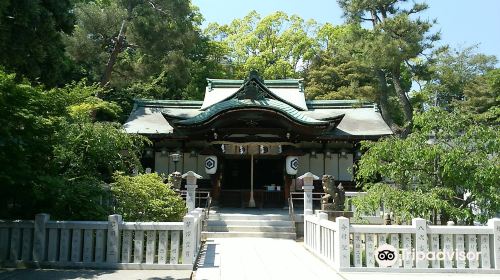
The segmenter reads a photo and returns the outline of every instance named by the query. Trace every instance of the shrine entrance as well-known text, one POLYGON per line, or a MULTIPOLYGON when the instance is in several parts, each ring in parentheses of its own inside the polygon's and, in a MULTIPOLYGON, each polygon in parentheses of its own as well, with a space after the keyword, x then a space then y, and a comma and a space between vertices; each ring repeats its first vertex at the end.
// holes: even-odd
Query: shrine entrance
POLYGON ((220 199, 221 206, 226 207, 251 207, 250 203, 252 192, 252 182, 253 184, 253 195, 255 206, 260 208, 269 207, 284 207, 286 199, 284 195, 285 182, 284 159, 282 156, 252 156, 246 155, 244 156, 226 156, 222 162, 221 194, 220 199))

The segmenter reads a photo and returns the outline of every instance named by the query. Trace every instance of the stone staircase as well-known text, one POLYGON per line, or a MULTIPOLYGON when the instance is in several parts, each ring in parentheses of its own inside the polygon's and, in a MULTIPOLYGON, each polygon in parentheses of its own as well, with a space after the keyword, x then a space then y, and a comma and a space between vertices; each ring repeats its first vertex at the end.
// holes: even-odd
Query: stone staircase
POLYGON ((207 231, 202 232, 203 237, 208 238, 248 237, 280 238, 285 239, 296 239, 296 233, 294 224, 290 219, 289 215, 279 214, 236 214, 214 213, 210 213, 207 227, 207 231))

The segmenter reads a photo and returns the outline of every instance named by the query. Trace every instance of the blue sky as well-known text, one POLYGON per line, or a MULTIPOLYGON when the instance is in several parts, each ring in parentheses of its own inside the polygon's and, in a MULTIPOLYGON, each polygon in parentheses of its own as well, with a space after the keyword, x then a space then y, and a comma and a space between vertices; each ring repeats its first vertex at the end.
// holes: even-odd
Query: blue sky
MULTIPOLYGON (((430 7, 421 17, 439 21, 433 31, 441 31, 441 44, 448 44, 453 47, 466 47, 475 44, 479 44, 478 51, 490 55, 496 55, 500 60, 500 0, 426 0, 430 7)), ((217 22, 223 24, 230 23, 233 19, 243 17, 252 10, 256 10, 260 15, 265 16, 275 11, 281 10, 289 14, 296 14, 305 19, 313 19, 320 23, 329 22, 335 24, 343 23, 342 13, 335 0, 192 0, 193 4, 199 7, 205 19, 205 25, 209 22, 217 22)))

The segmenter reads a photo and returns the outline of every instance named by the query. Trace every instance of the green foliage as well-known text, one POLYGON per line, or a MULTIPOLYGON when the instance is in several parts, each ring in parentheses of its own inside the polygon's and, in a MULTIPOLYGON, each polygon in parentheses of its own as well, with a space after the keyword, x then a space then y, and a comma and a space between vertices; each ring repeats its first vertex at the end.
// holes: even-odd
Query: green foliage
POLYGON ((373 70, 365 63, 360 60, 353 59, 353 54, 355 51, 352 47, 355 43, 358 32, 363 32, 359 26, 353 25, 334 26, 328 23, 320 27, 317 38, 322 48, 312 60, 305 73, 306 89, 307 98, 312 99, 353 99, 364 100, 374 102, 378 91, 377 81, 373 74, 373 70))
POLYGON ((84 82, 71 84, 63 88, 45 91, 38 87, 33 87, 27 82, 17 82, 15 76, 0 71, 0 177, 2 183, 0 187, 0 213, 1 217, 32 218, 35 213, 45 211, 59 217, 75 219, 80 218, 95 219, 103 216, 107 209, 98 197, 102 197, 102 186, 110 180, 114 171, 127 171, 140 166, 139 159, 142 148, 148 141, 144 137, 126 134, 119 124, 101 121, 114 119, 119 111, 115 104, 102 101, 94 96, 99 89, 94 86, 85 86, 84 82))
POLYGON ((17 83, 15 75, 9 75, 0 70, 0 182, 0 204, 2 216, 7 212, 6 205, 12 205, 11 212, 21 216, 23 211, 29 211, 32 206, 33 197, 31 190, 34 180, 50 168, 49 160, 51 153, 51 146, 54 142, 52 135, 57 128, 56 121, 46 110, 43 92, 39 87, 33 87, 25 81, 17 83))
POLYGON ((0 4, 0 65, 4 66, 6 70, 17 73, 19 78, 23 76, 35 81, 49 86, 60 85, 70 80, 72 65, 66 57, 62 41, 61 34, 70 34, 73 27, 72 1, 68 0, 48 1, 29 1, 3 0, 0 4))
POLYGON ((190 99, 198 97, 204 92, 207 77, 219 77, 221 68, 217 61, 220 56, 218 48, 201 35, 198 27, 201 23, 201 17, 196 9, 192 7, 188 1, 171 1, 163 0, 146 2, 129 0, 111 0, 107 1, 88 1, 78 4, 75 9, 76 27, 72 35, 65 37, 68 54, 77 63, 80 72, 92 82, 100 82, 115 45, 122 24, 124 24, 125 43, 118 51, 117 60, 113 67, 110 86, 122 94, 133 94, 130 98, 147 96, 158 99, 190 99))
POLYGON ((494 56, 489 56, 475 52, 476 46, 463 49, 453 50, 449 48, 445 48, 438 51, 429 67, 430 75, 423 89, 423 94, 427 96, 431 103, 446 109, 450 110, 454 108, 457 101, 468 100, 467 103, 462 103, 459 105, 466 105, 470 108, 475 107, 478 113, 483 112, 495 102, 495 93, 493 89, 495 77, 494 67, 497 61, 494 56), (486 74, 492 71, 492 73, 486 74))
POLYGON ((380 88, 377 99, 380 104, 382 115, 394 131, 406 136, 410 129, 413 118, 413 109, 407 94, 411 86, 411 80, 422 75, 423 53, 433 47, 433 42, 439 39, 439 35, 428 33, 434 23, 420 19, 417 15, 428 8, 426 4, 413 2, 410 6, 404 4, 408 1, 402 0, 391 1, 383 0, 366 1, 362 0, 337 0, 343 10, 348 22, 359 24, 363 22, 369 22, 372 28, 360 34, 352 49, 355 50, 353 58, 358 59, 372 68, 380 88), (394 103, 389 98, 392 91, 394 96, 398 103, 394 103), (402 122, 396 120, 399 113, 402 117, 402 122))
POLYGON ((136 166, 140 166, 139 160, 141 151, 144 145, 144 138, 139 136, 131 135, 122 130, 120 124, 106 123, 88 123, 83 123, 65 124, 62 131, 58 132, 59 144, 54 147, 54 159, 59 170, 68 176, 75 177, 86 175, 109 182, 111 176, 115 170, 131 171, 136 166))
POLYGON ((52 219, 67 220, 106 220, 110 210, 109 204, 110 196, 109 188, 101 181, 96 178, 90 177, 68 178, 56 176, 42 176, 35 184, 33 190, 36 201, 35 209, 40 213, 50 213, 52 219))
POLYGON ((170 184, 163 183, 164 179, 155 173, 149 174, 141 174, 137 176, 127 176, 117 173, 113 176, 115 182, 111 184, 111 190, 116 199, 116 205, 115 212, 122 215, 125 221, 181 221, 186 212, 185 204, 181 197, 172 189, 170 184))
MULTIPOLYGON (((483 222, 488 218, 494 216, 500 209, 500 196, 498 192, 500 173, 500 158, 498 154, 500 147, 500 137, 498 133, 498 127, 474 121, 470 115, 456 112, 448 112, 435 108, 415 116, 414 132, 405 139, 390 137, 375 143, 371 142, 362 143, 366 153, 359 162, 357 176, 358 181, 370 193, 366 201, 382 201, 390 204, 390 210, 398 214, 398 219, 403 220, 425 214, 423 210, 438 210, 442 217, 469 223, 476 219, 483 222), (429 195, 429 201, 424 203, 417 198, 421 196, 429 195), (429 135, 435 135, 436 140, 433 145, 429 144, 429 135), (405 200, 404 205, 393 200, 405 200), (391 182, 379 184, 380 178, 384 178, 383 182, 391 182), (443 203, 437 203, 441 199, 443 203)), ((356 202, 360 207, 374 206, 375 204, 361 205, 365 202, 361 199, 356 202)), ((423 218, 430 218, 428 213, 423 218)))
POLYGON ((108 4, 95 3, 91 1, 90 2, 77 4, 74 11, 76 22, 75 28, 72 34, 64 35, 64 41, 68 55, 78 66, 78 71, 91 82, 96 82, 100 81, 102 74, 119 31, 122 20, 127 17, 127 10, 114 1, 108 4))
POLYGON ((222 44, 222 48, 229 51, 225 62, 229 67, 230 75, 235 78, 245 78, 250 70, 257 70, 264 78, 271 79, 298 78, 302 67, 301 63, 307 63, 313 56, 317 46, 313 36, 317 25, 313 20, 305 21, 297 15, 288 16, 286 13, 279 11, 263 18, 256 12, 252 11, 242 19, 236 19, 228 25, 219 25, 215 23, 210 24, 205 31, 211 39, 222 44))
POLYGON ((398 224, 404 223, 411 224, 411 219, 417 217, 421 217, 429 219, 434 215, 441 211, 445 211, 459 215, 460 213, 455 211, 455 208, 450 203, 453 194, 448 191, 441 189, 432 189, 428 191, 421 189, 403 189, 392 186, 388 184, 380 183, 375 183, 368 187, 368 195, 364 196, 360 196, 353 198, 353 203, 356 207, 355 215, 357 219, 362 219, 361 215, 369 213, 377 215, 380 213, 375 213, 382 204, 385 210, 392 212, 395 218, 395 222, 398 224))

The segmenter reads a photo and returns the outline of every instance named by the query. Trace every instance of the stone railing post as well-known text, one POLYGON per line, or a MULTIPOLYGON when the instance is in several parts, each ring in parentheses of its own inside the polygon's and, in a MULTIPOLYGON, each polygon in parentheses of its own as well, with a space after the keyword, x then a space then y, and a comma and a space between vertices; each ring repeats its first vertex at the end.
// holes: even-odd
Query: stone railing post
POLYGON ((328 242, 325 241, 326 237, 322 235, 321 225, 322 221, 327 221, 328 219, 328 214, 326 213, 321 212, 316 214, 318 218, 318 222, 316 225, 316 232, 315 241, 316 239, 315 247, 317 251, 320 255, 322 255, 326 252, 327 248, 324 246, 328 246, 328 242))
POLYGON ((302 179, 304 183, 302 188, 304 191, 304 215, 309 215, 313 214, 313 201, 312 192, 314 188, 313 181, 319 179, 319 177, 315 175, 310 172, 308 172, 297 178, 302 179))
POLYGON ((493 244, 490 244, 494 247, 492 251, 494 255, 493 254, 493 259, 494 267, 496 270, 500 270, 500 220, 499 218, 496 218, 488 220, 488 225, 492 230, 493 240, 493 244))
POLYGON ((427 255, 428 249, 427 226, 427 220, 420 218, 416 218, 412 220, 412 224, 415 229, 416 235, 415 250, 416 264, 416 268, 428 268, 428 262, 427 255))
POLYGON ((200 245, 201 230, 201 226, 202 218, 203 218, 202 213, 203 209, 199 208, 195 208, 191 213, 194 217, 196 222, 195 221, 195 225, 193 229, 194 235, 195 252, 199 249, 200 245))
POLYGON ((34 227, 33 253, 33 261, 38 262, 44 261, 46 248, 46 223, 50 220, 50 215, 42 213, 35 216, 34 227))
POLYGON ((120 233, 119 226, 122 222, 122 216, 117 214, 108 216, 107 238, 107 242, 106 261, 109 263, 117 263, 120 250, 120 233))
POLYGON ((343 268, 350 266, 350 249, 349 242, 350 226, 349 219, 345 217, 339 217, 335 219, 336 227, 336 233, 334 236, 334 251, 335 267, 338 271, 343 268))
POLYGON ((184 226, 183 224, 183 264, 193 264, 195 259, 196 246, 195 235, 195 217, 189 212, 183 219, 184 226))
POLYGON ((197 179, 201 179, 203 177, 199 175, 192 171, 187 172, 181 176, 186 179, 186 187, 187 191, 186 200, 186 205, 188 209, 188 213, 194 210, 195 209, 196 193, 197 183, 197 179))

